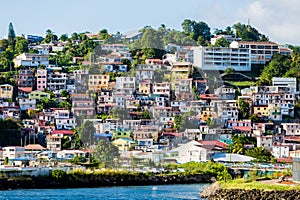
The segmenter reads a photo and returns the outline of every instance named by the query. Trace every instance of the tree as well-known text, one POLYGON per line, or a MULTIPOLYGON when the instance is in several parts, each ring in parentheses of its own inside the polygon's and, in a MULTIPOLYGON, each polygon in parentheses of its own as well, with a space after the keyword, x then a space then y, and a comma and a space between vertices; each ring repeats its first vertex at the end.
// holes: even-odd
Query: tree
POLYGON ((230 67, 229 67, 225 69, 224 72, 225 74, 229 75, 233 75, 235 73, 235 69, 230 67))
POLYGON ((85 146, 89 146, 94 144, 94 134, 96 131, 95 127, 94 126, 92 121, 87 120, 79 127, 78 132, 80 138, 82 142, 85 146))
POLYGON ((143 57, 146 58, 162 58, 163 52, 164 54, 163 42, 161 37, 159 37, 158 31, 152 28, 147 28, 144 33, 141 39, 141 44, 142 52, 144 53, 143 57))
POLYGON ((232 177, 228 171, 228 169, 224 168, 224 170, 220 172, 218 172, 217 179, 222 181, 226 182, 233 179, 232 178, 232 177))
POLYGON ((15 41, 15 53, 18 54, 24 53, 29 51, 28 45, 28 41, 23 37, 17 37, 15 41))
POLYGON ((68 34, 62 34, 59 39, 61 41, 67 41, 68 39, 68 34))
POLYGON ((113 163, 114 159, 119 157, 119 152, 117 147, 112 144, 112 143, 105 140, 100 140, 97 145, 93 155, 95 160, 100 163, 104 163, 105 165, 105 166, 114 164, 113 163))
POLYGON ((149 110, 144 110, 141 117, 143 119, 150 119, 151 118, 150 115, 149 110))
POLYGON ((46 31, 46 35, 43 41, 41 42, 44 43, 54 43, 58 41, 58 36, 54 34, 54 32, 52 30, 48 29, 46 31))
POLYGON ((225 38, 219 38, 218 40, 217 38, 216 44, 215 42, 214 46, 219 47, 229 47, 230 44, 229 43, 225 38))
POLYGON ((271 153, 262 147, 256 147, 252 149, 248 149, 245 151, 245 155, 248 156, 250 156, 256 158, 256 161, 261 162, 270 162, 274 157, 271 153))
POLYGON ((239 109, 239 118, 242 119, 249 119, 250 115, 250 105, 249 103, 244 101, 243 99, 239 99, 238 103, 239 109))
POLYGON ((234 23, 233 27, 235 30, 235 36, 238 38, 242 38, 243 41, 268 41, 268 37, 258 32, 258 30, 253 27, 249 25, 242 24, 239 22, 235 24, 234 23))
POLYGON ((206 44, 206 41, 209 41, 211 37, 210 28, 205 22, 201 21, 199 22, 193 21, 189 19, 186 19, 181 23, 184 34, 191 36, 189 37, 191 38, 199 43, 199 44, 204 45, 206 44))
POLYGON ((14 49, 15 43, 15 39, 16 35, 14 29, 14 28, 11 22, 9 23, 8 34, 8 43, 11 48, 14 49))

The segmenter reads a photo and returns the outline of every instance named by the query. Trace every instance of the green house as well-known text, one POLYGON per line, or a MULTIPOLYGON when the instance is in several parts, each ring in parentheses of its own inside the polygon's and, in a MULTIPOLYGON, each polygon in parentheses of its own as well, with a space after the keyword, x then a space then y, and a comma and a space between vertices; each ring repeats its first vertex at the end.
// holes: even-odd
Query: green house
POLYGON ((40 100, 44 98, 46 98, 50 99, 51 95, 50 97, 50 93, 48 93, 41 91, 34 91, 30 93, 29 94, 29 99, 35 99, 40 100))

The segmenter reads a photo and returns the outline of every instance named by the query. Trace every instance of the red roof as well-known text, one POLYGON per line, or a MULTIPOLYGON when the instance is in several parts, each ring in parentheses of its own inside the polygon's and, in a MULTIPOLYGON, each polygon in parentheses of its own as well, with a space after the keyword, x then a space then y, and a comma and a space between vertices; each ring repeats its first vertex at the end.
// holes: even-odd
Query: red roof
POLYGON ((201 140, 197 142, 201 143, 203 146, 204 147, 213 147, 210 149, 221 148, 226 149, 227 145, 226 143, 216 140, 210 141, 201 140))
POLYGON ((18 87, 19 92, 20 91, 29 93, 32 92, 32 88, 30 87, 18 87))
POLYGON ((234 131, 235 130, 242 131, 251 131, 251 127, 249 126, 233 126, 234 131))
POLYGON ((52 134, 61 134, 68 135, 72 135, 75 133, 71 130, 54 130, 53 129, 52 134))
POLYGON ((276 162, 287 163, 292 163, 292 157, 287 157, 289 158, 279 158, 275 159, 278 161, 276 162))

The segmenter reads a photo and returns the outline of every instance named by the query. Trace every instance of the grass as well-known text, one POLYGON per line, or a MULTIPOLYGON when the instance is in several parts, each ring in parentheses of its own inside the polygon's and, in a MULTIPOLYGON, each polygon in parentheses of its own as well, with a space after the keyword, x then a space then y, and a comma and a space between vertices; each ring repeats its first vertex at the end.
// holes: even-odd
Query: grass
POLYGON ((248 81, 228 81, 229 84, 230 82, 230 84, 235 86, 238 87, 249 87, 254 85, 255 83, 256 82, 248 81))
POLYGON ((272 184, 268 184, 256 181, 250 182, 244 182, 244 179, 234 179, 236 180, 227 181, 229 182, 220 181, 220 185, 222 189, 247 189, 249 190, 253 189, 264 190, 270 190, 268 191, 275 190, 290 190, 294 189, 298 190, 300 189, 300 185, 290 186, 292 185, 284 185, 272 184))

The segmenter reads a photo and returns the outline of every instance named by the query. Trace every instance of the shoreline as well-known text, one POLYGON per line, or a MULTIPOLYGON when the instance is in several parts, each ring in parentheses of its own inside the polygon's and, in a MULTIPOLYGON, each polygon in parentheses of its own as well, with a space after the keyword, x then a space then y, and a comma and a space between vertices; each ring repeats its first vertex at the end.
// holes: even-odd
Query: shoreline
POLYGON ((61 177, 59 180, 54 178, 50 176, 26 177, 14 177, 10 178, 0 179, 0 190, 34 189, 53 189, 76 188, 93 188, 100 187, 123 186, 135 186, 156 185, 179 184, 211 183, 211 176, 206 174, 190 175, 152 175, 148 176, 139 174, 135 175, 127 175, 129 174, 122 175, 108 176, 86 175, 68 176, 68 173, 65 177, 61 177))

